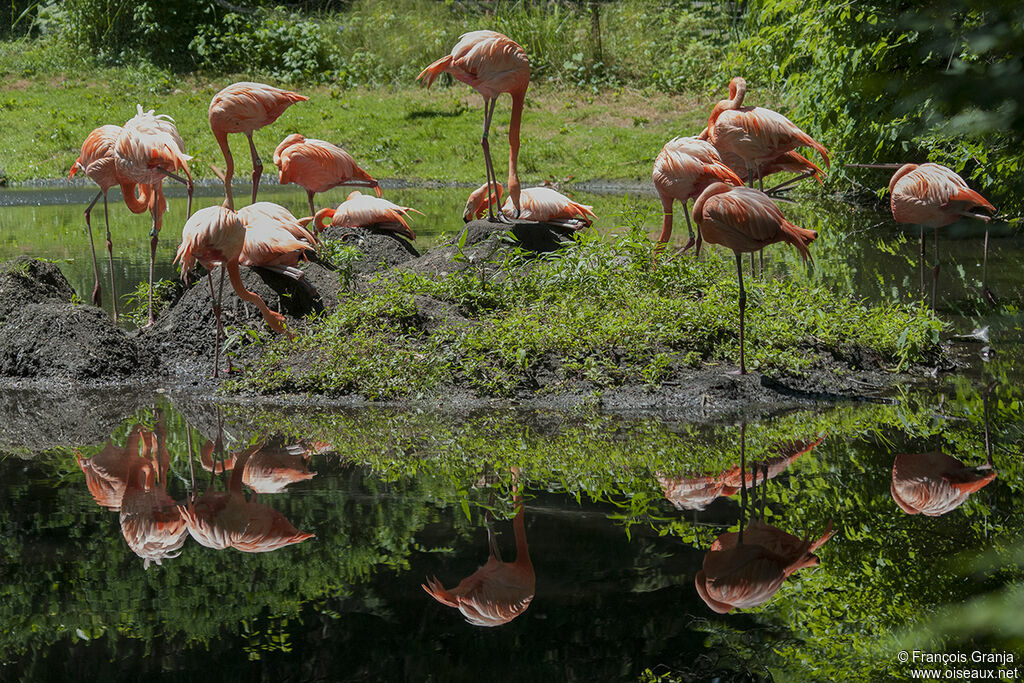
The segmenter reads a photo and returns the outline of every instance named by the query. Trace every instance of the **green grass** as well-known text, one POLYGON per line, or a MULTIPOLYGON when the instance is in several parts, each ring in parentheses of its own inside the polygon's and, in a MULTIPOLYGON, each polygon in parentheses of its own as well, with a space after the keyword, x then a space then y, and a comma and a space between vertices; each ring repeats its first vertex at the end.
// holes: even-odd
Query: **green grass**
MULTIPOLYGON (((305 392, 361 395, 376 400, 426 394, 453 383, 465 384, 482 396, 507 396, 531 387, 537 373, 555 372, 557 378, 544 389, 554 391, 581 383, 597 388, 636 383, 656 386, 681 368, 712 364, 736 365, 738 357, 738 291, 732 260, 719 253, 699 261, 687 257, 663 258, 652 268, 652 246, 643 230, 625 228, 615 235, 582 234, 579 241, 556 255, 538 261, 513 251, 486 269, 473 268, 436 279, 409 273, 389 274, 367 293, 349 293, 336 311, 315 323, 312 331, 295 340, 274 342, 264 357, 231 389, 265 392, 305 392), (428 333, 423 330, 420 295, 445 302, 467 320, 443 323, 428 333)), ((797 277, 748 282, 746 361, 750 369, 770 375, 800 375, 821 367, 830 353, 841 357, 866 353, 884 367, 895 369, 937 358, 940 323, 918 305, 871 306, 797 277)))

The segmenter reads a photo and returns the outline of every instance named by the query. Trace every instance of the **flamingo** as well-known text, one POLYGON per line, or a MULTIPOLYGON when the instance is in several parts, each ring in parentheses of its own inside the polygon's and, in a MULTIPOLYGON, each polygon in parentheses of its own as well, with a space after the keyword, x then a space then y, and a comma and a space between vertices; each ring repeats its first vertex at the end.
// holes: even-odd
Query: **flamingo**
POLYGON ((756 251, 777 242, 786 242, 796 247, 805 261, 810 257, 808 246, 818 235, 813 231, 804 229, 787 221, 775 203, 763 192, 751 188, 730 186, 724 183, 716 183, 706 188, 694 204, 693 217, 704 240, 713 244, 720 244, 734 251, 739 283, 739 306, 740 316, 739 337, 741 350, 740 357, 740 374, 746 374, 744 352, 744 321, 746 297, 743 283, 741 253, 756 251))
MULTIPOLYGON (((428 89, 440 73, 446 72, 475 89, 484 97, 484 122, 481 143, 484 153, 488 184, 496 187, 497 179, 489 149, 488 134, 497 100, 502 93, 510 93, 512 105, 508 136, 510 146, 508 188, 514 209, 513 217, 518 219, 521 208, 521 191, 517 168, 522 114, 530 76, 529 60, 524 49, 505 35, 493 31, 481 30, 463 34, 450 54, 430 64, 418 75, 417 80, 424 80, 428 89)), ((489 221, 509 222, 500 211, 496 217, 492 207, 488 204, 489 221)))
MULTIPOLYGON (((965 217, 989 222, 991 217, 978 211, 996 212, 993 205, 976 191, 970 189, 962 178, 952 170, 939 164, 927 163, 921 164, 904 164, 894 174, 889 185, 893 217, 899 223, 920 225, 921 285, 924 296, 924 254, 925 248, 924 227, 934 227, 934 252, 932 302, 932 312, 935 312, 937 284, 940 266, 938 254, 938 229, 965 217)), ((983 291, 987 291, 984 284, 987 264, 988 232, 986 228, 983 273, 983 291)))
POLYGON ((830 163, 827 149, 784 116, 771 110, 758 107, 742 107, 747 87, 743 77, 734 77, 729 84, 730 98, 719 101, 713 109, 707 124, 707 138, 721 153, 732 153, 741 158, 747 167, 747 177, 752 188, 754 178, 762 178, 765 174, 760 167, 769 164, 787 152, 801 146, 811 146, 821 155, 827 167, 830 163))
POLYGON ((891 494, 898 507, 909 515, 922 514, 929 516, 939 516, 947 513, 963 504, 969 496, 992 482, 997 476, 990 459, 986 464, 976 468, 969 467, 957 459, 940 451, 916 454, 900 454, 894 459, 891 489, 891 494))
POLYGON ((274 331, 285 333, 283 316, 270 310, 259 295, 246 289, 241 279, 239 263, 246 237, 246 230, 237 213, 225 206, 212 206, 199 210, 189 218, 183 228, 182 237, 174 262, 181 262, 182 277, 188 285, 191 269, 196 261, 202 264, 207 270, 216 323, 214 367, 214 378, 218 377, 219 347, 221 328, 221 305, 224 270, 228 272, 233 289, 240 298, 257 306, 266 321, 274 331), (218 265, 222 266, 220 281, 220 296, 213 296, 212 269, 218 265))
POLYGON ((307 192, 311 215, 315 215, 314 195, 342 185, 373 187, 378 197, 382 196, 378 182, 358 166, 352 156, 342 148, 332 143, 321 140, 308 138, 296 133, 286 137, 275 149, 273 160, 279 171, 279 184, 295 183, 305 188, 307 192))
POLYGON ((300 259, 308 252, 313 251, 318 240, 286 209, 270 202, 258 202, 238 210, 237 215, 245 227, 245 240, 239 259, 239 265, 264 268, 297 280, 303 277, 302 271, 296 268, 300 259))
MULTIPOLYGON (((756 172, 756 178, 760 183, 765 178, 776 173, 785 172, 799 174, 794 178, 786 181, 766 191, 769 195, 787 189, 790 185, 812 176, 819 184, 823 184, 824 171, 818 166, 808 159, 794 150, 790 150, 768 161, 761 163, 756 172)), ((748 175, 750 171, 742 157, 729 150, 718 150, 723 162, 742 180, 744 184, 752 180, 748 175)))
POLYGON ((149 206, 153 219, 153 224, 150 232, 151 242, 149 277, 149 304, 148 327, 154 323, 152 298, 155 256, 163 214, 166 209, 162 186, 164 177, 169 177, 186 184, 188 196, 187 215, 191 215, 193 186, 187 162, 192 158, 184 152, 184 144, 171 118, 165 115, 155 115, 153 109, 145 113, 141 105, 137 105, 137 115, 128 121, 122 129, 115 145, 114 152, 116 168, 119 175, 136 183, 150 185, 153 191, 149 206), (187 180, 176 174, 179 170, 184 170, 187 180))
POLYGON ((75 452, 76 462, 85 475, 87 487, 97 505, 115 511, 119 510, 133 465, 137 460, 141 460, 140 449, 143 439, 143 434, 147 431, 142 425, 136 424, 130 432, 123 447, 116 446, 109 439, 103 449, 91 458, 82 458, 79 452, 75 452))
POLYGON ((401 206, 382 198, 365 195, 358 191, 352 191, 345 201, 335 209, 325 208, 315 213, 313 223, 318 232, 322 232, 327 226, 325 220, 330 219, 330 226, 352 228, 365 227, 398 233, 411 240, 415 240, 415 234, 404 218, 412 211, 424 216, 420 211, 409 207, 401 206))
POLYGON ((231 181, 234 171, 234 162, 227 139, 228 134, 244 133, 248 140, 253 165, 251 202, 255 204, 259 184, 263 169, 263 164, 253 142, 253 132, 273 123, 294 103, 309 100, 306 96, 260 83, 250 82, 237 82, 222 89, 211 100, 208 115, 210 126, 225 158, 226 170, 223 178, 228 206, 234 208, 231 181))
MULTIPOLYGON (((299 443, 275 447, 262 447, 251 455, 244 463, 242 481, 257 494, 271 494, 280 492, 293 483, 308 480, 316 476, 316 472, 309 472, 308 467, 309 457, 313 454, 319 454, 331 448, 329 443, 324 442, 299 443)), ((238 454, 232 454, 225 460, 214 463, 213 458, 214 442, 206 442, 201 451, 201 462, 204 469, 214 472, 221 472, 233 470, 238 460, 238 454)))
POLYGON ((191 536, 203 546, 219 550, 234 548, 242 552, 268 552, 312 538, 314 534, 299 531, 279 512, 254 500, 246 500, 242 485, 246 462, 260 447, 253 446, 240 453, 228 484, 228 491, 220 492, 210 489, 197 499, 179 507, 191 536))
MULTIPOLYGON (((516 216, 516 208, 509 197, 501 209, 501 213, 507 217, 515 216, 521 219, 556 225, 576 230, 590 226, 596 217, 591 206, 577 203, 554 189, 544 186, 522 189, 520 197, 520 212, 516 216)), ((495 180, 493 192, 488 193, 488 184, 482 185, 469 196, 462 219, 467 222, 473 218, 481 218, 485 209, 490 207, 492 203, 500 203, 503 186, 495 180)))
POLYGON ((119 519, 123 537, 134 553, 144 560, 144 569, 148 569, 151 562, 161 565, 163 559, 177 557, 187 537, 187 528, 175 502, 166 492, 169 457, 166 447, 166 429, 162 410, 157 409, 155 430, 142 432, 143 457, 134 462, 121 503, 119 519))
POLYGON ((525 529, 524 510, 521 495, 517 494, 514 499, 517 510, 513 523, 516 542, 516 560, 510 563, 502 562, 493 530, 488 526, 490 552, 487 562, 475 572, 451 589, 446 589, 434 576, 421 585, 423 589, 440 603, 458 609, 470 624, 477 626, 492 627, 508 623, 523 613, 531 603, 535 593, 535 572, 530 558, 525 529))
POLYGON ((665 144, 655 161, 652 174, 652 179, 663 206, 663 227, 658 242, 663 245, 670 240, 673 224, 673 203, 677 200, 684 204, 684 216, 686 217, 689 239, 683 252, 696 245, 698 254, 700 250, 700 237, 695 238, 686 204, 689 200, 697 198, 709 184, 719 181, 739 185, 743 184, 739 176, 724 163, 716 148, 709 142, 693 137, 676 137, 665 144))
MULTIPOLYGON (((695 477, 672 477, 658 474, 657 478, 666 498, 678 510, 703 510, 717 498, 733 496, 745 485, 749 488, 750 483, 743 481, 741 468, 737 466, 716 475, 703 475, 695 477)), ((785 444, 775 450, 781 454, 758 463, 766 480, 775 478, 797 459, 810 451, 822 442, 822 437, 812 441, 798 441, 785 444)))
POLYGON ((698 594, 713 611, 722 614, 738 609, 755 607, 765 603, 780 589, 785 579, 800 569, 818 565, 819 559, 814 553, 834 535, 830 521, 823 535, 814 541, 803 540, 761 520, 753 520, 742 533, 728 532, 718 537, 704 557, 702 568, 695 576, 695 584, 698 594))
POLYGON ((117 322, 117 302, 112 255, 112 243, 109 222, 107 199, 107 191, 114 186, 120 186, 125 203, 133 213, 141 213, 148 209, 149 193, 150 188, 146 185, 138 185, 126 181, 118 175, 114 158, 114 149, 122 127, 114 125, 104 125, 92 130, 83 143, 80 154, 70 169, 69 178, 73 177, 80 169, 101 188, 86 208, 84 214, 91 245, 94 270, 94 288, 91 301, 97 306, 101 306, 101 290, 90 217, 91 211, 102 195, 104 202, 104 211, 106 226, 106 242, 110 275, 110 284, 113 297, 113 320, 117 322), (141 191, 136 197, 136 187, 141 191))

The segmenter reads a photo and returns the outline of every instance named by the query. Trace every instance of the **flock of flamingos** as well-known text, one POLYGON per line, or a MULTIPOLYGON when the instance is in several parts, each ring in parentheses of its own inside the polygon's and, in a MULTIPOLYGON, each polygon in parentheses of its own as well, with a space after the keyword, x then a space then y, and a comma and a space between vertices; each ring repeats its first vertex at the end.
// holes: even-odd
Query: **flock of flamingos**
MULTIPOLYGON (((307 190, 310 215, 300 219, 276 204, 256 201, 263 166, 251 133, 277 120, 289 106, 308 97, 259 83, 241 82, 228 86, 214 96, 209 109, 209 123, 225 157, 225 203, 191 213, 192 185, 185 146, 171 119, 142 109, 122 127, 105 125, 90 132, 70 173, 82 169, 101 189, 85 212, 91 240, 90 210, 109 188, 119 185, 130 211, 152 213, 149 324, 153 323, 152 302, 153 263, 165 204, 161 181, 169 177, 188 186, 188 214, 175 262, 181 261, 185 281, 196 261, 206 267, 213 296, 212 269, 220 265, 221 294, 225 269, 238 296, 256 305, 274 331, 286 333, 283 316, 270 310, 257 294, 244 289, 239 270, 240 265, 269 267, 296 278, 302 275, 295 267, 304 253, 317 247, 316 232, 326 225, 384 229, 415 238, 404 217, 413 209, 384 200, 378 182, 358 166, 350 153, 331 143, 292 133, 279 144, 273 156, 281 184, 296 183, 307 190), (227 137, 235 132, 247 135, 253 164, 251 204, 235 211, 231 183, 235 168, 227 137), (375 197, 355 191, 339 207, 316 210, 314 195, 342 185, 374 189, 375 197)), ((696 137, 677 137, 667 143, 656 159, 652 177, 665 209, 660 244, 671 238, 674 201, 682 202, 690 236, 684 251, 693 246, 698 257, 703 240, 735 251, 739 291, 740 373, 746 373, 743 348, 745 301, 740 254, 758 251, 777 242, 791 243, 806 260, 816 233, 788 222, 771 196, 805 177, 823 178, 822 169, 794 150, 804 146, 814 148, 829 165, 828 150, 781 114, 761 107, 743 106, 747 83, 737 76, 729 84, 729 97, 715 104, 705 129, 696 137), (777 172, 798 172, 794 179, 763 192, 763 178, 777 172), (686 203, 695 198, 692 215, 698 229, 695 236, 686 203)), ((590 208, 574 202, 549 187, 521 189, 517 169, 521 119, 530 74, 528 58, 521 45, 494 31, 476 31, 464 34, 449 54, 426 67, 418 76, 428 87, 443 72, 475 88, 484 97, 483 148, 487 181, 468 200, 463 219, 486 216, 493 222, 524 220, 584 228, 594 216, 590 208), (491 158, 488 135, 497 100, 502 93, 510 93, 508 199, 496 212, 503 191, 491 158)), ((933 313, 939 268, 937 247, 938 229, 967 216, 988 221, 996 209, 952 170, 935 163, 901 165, 890 180, 891 206, 896 222, 920 225, 922 293, 924 289, 924 227, 934 227, 936 248, 932 292, 933 313)), ((99 303, 100 287, 94 246, 94 302, 99 303)), ((219 297, 214 296, 218 344, 221 332, 219 297)), ((107 235, 108 257, 112 260, 109 221, 107 235)), ((213 370, 217 377, 217 350, 213 370)))

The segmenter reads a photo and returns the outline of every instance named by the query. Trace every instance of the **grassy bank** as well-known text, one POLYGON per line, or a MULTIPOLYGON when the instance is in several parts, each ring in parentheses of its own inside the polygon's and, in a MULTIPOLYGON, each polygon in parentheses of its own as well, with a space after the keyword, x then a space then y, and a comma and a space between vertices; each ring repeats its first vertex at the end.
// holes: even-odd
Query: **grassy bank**
MULTIPOLYGON (((490 264, 477 260, 471 268, 438 277, 398 271, 383 276, 366 291, 349 293, 334 312, 315 322, 311 331, 291 341, 277 340, 231 389, 262 392, 308 392, 382 399, 424 396, 456 384, 483 396, 509 396, 524 392, 555 392, 641 384, 654 388, 707 365, 735 366, 738 358, 738 291, 732 258, 720 253, 697 261, 688 257, 663 258, 652 268, 652 245, 639 225, 608 236, 586 235, 553 257, 537 260, 522 253, 498 249, 490 264)), ((940 323, 919 306, 872 306, 806 281, 793 264, 778 264, 793 275, 781 280, 748 281, 747 360, 749 368, 769 375, 802 376, 818 372, 849 373, 860 366, 895 369, 937 358, 940 323)))

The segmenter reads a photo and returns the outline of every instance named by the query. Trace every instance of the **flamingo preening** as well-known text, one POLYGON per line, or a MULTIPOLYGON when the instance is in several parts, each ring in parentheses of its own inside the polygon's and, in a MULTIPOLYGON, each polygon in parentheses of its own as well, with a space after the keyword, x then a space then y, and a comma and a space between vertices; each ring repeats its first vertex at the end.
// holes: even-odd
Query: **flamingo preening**
POLYGON ((154 110, 144 111, 141 105, 137 105, 137 115, 128 121, 121 130, 114 147, 114 157, 118 174, 132 182, 151 186, 153 193, 148 204, 154 221, 150 233, 151 240, 150 251, 148 325, 153 325, 153 287, 155 256, 163 214, 166 208, 162 187, 163 179, 169 177, 185 184, 188 195, 187 216, 191 216, 193 185, 187 162, 192 158, 184 152, 184 143, 171 118, 164 115, 155 115, 154 110), (183 169, 186 179, 176 174, 183 169))
MULTIPOLYGON (((496 187, 497 179, 490 153, 488 137, 492 118, 498 97, 507 91, 512 99, 512 108, 508 134, 509 146, 509 171, 507 188, 514 208, 513 217, 518 219, 521 209, 521 191, 517 167, 520 139, 520 130, 526 92, 529 86, 530 70, 529 60, 524 49, 505 35, 493 31, 481 30, 463 34, 449 55, 437 60, 425 68, 416 78, 424 80, 428 89, 440 73, 448 73, 476 90, 484 97, 484 122, 481 143, 485 158, 487 184, 496 187)), ((500 211, 496 216, 492 207, 488 204, 489 221, 509 222, 500 211)), ((496 189, 493 194, 498 197, 496 189)))
POLYGON ((120 186, 125 204, 134 213, 141 213, 147 210, 152 189, 147 185, 140 185, 126 180, 118 174, 114 154, 114 149, 122 127, 114 125, 104 125, 92 130, 83 143, 80 154, 70 169, 69 178, 81 170, 101 188, 86 208, 84 214, 90 241, 94 271, 94 287, 92 298, 94 305, 100 306, 102 302, 97 261, 90 219, 91 211, 102 195, 104 203, 104 215, 106 226, 106 238, 111 292, 113 299, 113 319, 116 324, 118 318, 116 293, 112 255, 112 246, 107 199, 107 192, 111 187, 120 186))
POLYGON ((673 203, 679 200, 684 206, 684 213, 687 223, 689 239, 683 250, 696 246, 696 253, 700 252, 700 235, 695 238, 687 207, 687 202, 698 197, 712 183, 723 182, 735 185, 744 184, 739 176, 724 163, 715 146, 708 142, 695 137, 676 137, 665 144, 655 161, 651 178, 663 205, 663 225, 658 244, 666 244, 671 237, 673 222, 673 203))
POLYGON ((251 202, 255 203, 263 166, 252 137, 253 132, 275 122, 293 103, 309 100, 306 96, 260 83, 248 82, 239 82, 228 86, 217 93, 211 101, 208 113, 209 125, 225 158, 226 168, 223 178, 228 206, 234 209, 231 182, 234 172, 234 162, 226 136, 233 133, 243 133, 247 137, 253 164, 251 202))
POLYGON ((712 244, 720 244, 734 251, 739 285, 739 300, 740 322, 739 332, 740 350, 740 374, 746 374, 744 351, 744 323, 746 296, 743 284, 741 253, 756 251, 777 242, 785 242, 795 246, 805 261, 811 257, 808 246, 818 235, 813 231, 804 229, 786 220, 781 211, 766 193, 750 188, 730 186, 724 183, 715 183, 704 190, 694 205, 693 217, 703 239, 712 244))
MULTIPOLYGON (((933 280, 931 309, 935 311, 937 287, 940 264, 938 253, 938 228, 947 226, 962 218, 974 218, 988 223, 992 217, 980 211, 995 213, 994 206, 978 193, 968 187, 964 179, 947 167, 932 163, 918 164, 905 164, 896 171, 889 184, 893 217, 899 223, 920 225, 920 260, 922 297, 924 293, 924 258, 925 246, 924 227, 932 227, 934 231, 934 249, 933 280)), ((982 281, 983 291, 988 295, 985 284, 987 266, 988 232, 986 227, 982 281)))
POLYGON ((181 261, 182 277, 188 284, 191 270, 196 260, 206 268, 216 322, 214 365, 213 377, 218 377, 219 352, 221 329, 221 302, 223 294, 223 276, 226 269, 233 288, 240 298, 257 306, 266 321, 274 331, 284 333, 284 319, 281 314, 271 311, 259 295, 246 289, 241 279, 239 261, 246 239, 246 229, 236 212, 224 206, 212 206, 199 210, 188 219, 182 231, 182 238, 174 262, 181 261), (212 270, 217 265, 222 266, 220 281, 220 297, 213 293, 212 270))

